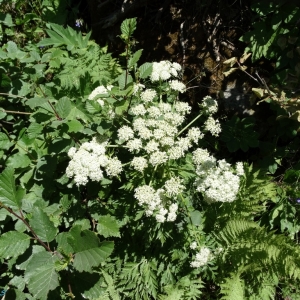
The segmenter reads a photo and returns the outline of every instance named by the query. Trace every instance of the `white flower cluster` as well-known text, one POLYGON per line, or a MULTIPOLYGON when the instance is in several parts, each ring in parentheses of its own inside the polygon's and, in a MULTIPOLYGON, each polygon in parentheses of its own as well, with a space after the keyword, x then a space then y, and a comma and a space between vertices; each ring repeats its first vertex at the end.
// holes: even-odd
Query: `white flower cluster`
POLYGON ((87 184, 88 180, 96 181, 100 181, 104 177, 103 170, 105 170, 108 176, 117 176, 122 170, 122 165, 120 161, 116 158, 110 158, 107 156, 105 154, 107 143, 105 142, 100 144, 94 139, 90 142, 86 142, 82 144, 78 150, 74 147, 70 148, 68 155, 71 159, 68 166, 66 170, 66 175, 70 178, 74 177, 74 180, 77 186, 87 184))
POLYGON ((190 244, 190 248, 193 250, 195 250, 197 247, 198 246, 196 241, 194 241, 190 244))
MULTIPOLYGON (((113 86, 107 86, 107 88, 101 85, 94 89, 90 95, 89 94, 88 100, 93 100, 99 95, 107 95, 109 90, 111 90, 113 86)), ((96 101, 102 106, 104 106, 104 100, 100 98, 96 101)))
POLYGON ((210 96, 205 96, 207 97, 204 97, 201 105, 200 105, 205 113, 210 115, 216 113, 218 110, 218 105, 217 101, 210 96))
POLYGON ((162 102, 156 105, 152 103, 139 104, 131 108, 130 113, 137 117, 133 122, 132 128, 126 125, 122 127, 118 130, 118 136, 119 140, 126 142, 125 146, 132 152, 142 154, 142 159, 137 157, 131 162, 131 166, 136 170, 142 172, 150 163, 153 167, 165 163, 171 159, 178 159, 184 156, 189 149, 201 139, 203 135, 198 128, 194 127, 189 129, 185 137, 178 137, 179 130, 178 127, 184 122, 186 114, 190 112, 191 108, 187 103, 181 102, 176 102, 172 107, 170 104, 162 102))
POLYGON ((164 81, 170 79, 172 76, 177 78, 181 76, 181 72, 182 70, 181 66, 177 63, 172 63, 169 61, 162 61, 158 62, 154 62, 152 66, 152 72, 150 78, 152 82, 162 80, 164 81))
POLYGON ((212 135, 217 137, 221 131, 221 126, 219 122, 219 120, 215 120, 214 118, 210 116, 206 121, 204 124, 205 128, 205 130, 210 132, 212 135))
POLYGON ((199 267, 207 265, 207 263, 211 260, 212 256, 210 249, 206 247, 202 247, 198 253, 196 255, 195 260, 190 263, 190 266, 194 268, 199 268, 199 267))
POLYGON ((198 177, 195 183, 197 191, 201 192, 203 196, 205 201, 209 203, 216 202, 231 202, 235 200, 239 189, 240 180, 239 176, 243 176, 243 167, 241 163, 237 164, 235 175, 231 170, 231 165, 224 160, 217 161, 214 157, 210 156, 207 150, 202 149, 198 149, 193 152, 193 160, 196 166, 196 173, 198 177))
POLYGON ((146 215, 148 216, 155 215, 157 222, 162 223, 166 221, 172 222, 176 220, 178 207, 177 203, 171 203, 170 198, 176 198, 185 188, 182 184, 181 178, 175 177, 166 181, 163 188, 156 190, 153 187, 146 185, 141 186, 135 189, 135 193, 134 197, 138 200, 139 205, 144 207, 146 210, 146 215))
POLYGON ((169 83, 171 89, 177 91, 181 92, 179 93, 183 93, 186 91, 186 87, 185 84, 184 84, 181 82, 177 80, 171 80, 169 83))

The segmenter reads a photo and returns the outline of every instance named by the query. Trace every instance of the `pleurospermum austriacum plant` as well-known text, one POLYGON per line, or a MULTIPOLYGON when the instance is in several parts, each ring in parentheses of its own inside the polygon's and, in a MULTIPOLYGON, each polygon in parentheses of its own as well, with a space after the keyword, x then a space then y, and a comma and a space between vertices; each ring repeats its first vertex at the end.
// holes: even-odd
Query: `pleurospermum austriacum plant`
MULTIPOLYGON (((267 238, 273 249, 284 244, 281 239, 276 244, 271 237, 252 220, 253 207, 249 208, 249 203, 260 203, 262 195, 251 188, 249 170, 243 163, 231 164, 211 153, 204 137, 217 138, 222 128, 216 117, 218 102, 209 96, 199 101, 200 112, 196 115, 188 103, 182 100, 187 89, 182 80, 182 67, 176 62, 164 61, 137 65, 143 50, 132 51, 136 43, 131 39, 137 20, 131 19, 122 22, 120 38, 126 43, 124 68, 114 59, 86 36, 71 29, 52 24, 49 37, 40 42, 46 49, 44 54, 35 52, 20 51, 11 43, 0 54, 7 61, 3 66, 4 70, 9 64, 16 73, 15 66, 34 61, 27 78, 18 96, 8 93, 7 108, 0 115, 5 121, 0 133, 1 163, 8 166, 0 175, 0 288, 6 291, 6 295, 21 299, 66 299, 70 298, 103 299, 200 299, 202 294, 213 285, 215 291, 228 295, 233 285, 241 290, 242 285, 250 295, 263 280, 253 281, 253 277, 235 277, 231 280, 232 274, 247 261, 246 270, 251 270, 252 259, 261 256, 256 252, 267 248, 264 244, 248 249, 248 245, 267 238), (56 81, 43 83, 36 66, 48 68, 56 81), (18 108, 17 114, 10 116, 12 104, 18 108), (69 70, 76 67, 76 72, 72 78, 68 78, 69 70), (233 219, 239 214, 250 219, 233 219), (245 284, 240 283, 245 278, 245 284)), ((275 257, 282 262, 281 251, 269 253, 270 261, 275 257)), ((297 270, 289 258, 290 270, 297 270)), ((11 91, 16 90, 12 83, 11 91)))

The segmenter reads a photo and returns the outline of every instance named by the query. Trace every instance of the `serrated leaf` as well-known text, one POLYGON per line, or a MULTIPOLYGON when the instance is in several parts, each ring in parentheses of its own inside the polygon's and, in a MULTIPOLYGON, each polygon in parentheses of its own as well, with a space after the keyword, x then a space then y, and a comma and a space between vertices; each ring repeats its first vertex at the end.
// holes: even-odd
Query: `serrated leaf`
POLYGON ((81 230, 81 225, 75 225, 69 232, 68 242, 72 247, 76 254, 74 260, 74 267, 80 272, 84 271, 91 272, 93 267, 97 266, 107 258, 112 252, 114 247, 113 242, 105 242, 101 243, 95 233, 91 231, 87 230, 81 230))
POLYGON ((5 259, 9 259, 11 257, 17 258, 19 255, 23 254, 30 244, 31 237, 26 234, 20 232, 14 231, 10 231, 1 235, 0 240, 0 257, 5 259))
POLYGON ((67 119, 72 120, 72 119, 76 119, 77 118, 82 120, 86 123, 91 120, 90 119, 88 115, 87 115, 82 111, 76 107, 73 107, 70 112, 70 113, 67 117, 67 119))
POLYGON ((92 268, 95 267, 99 266, 99 264, 105 260, 112 252, 114 247, 114 243, 112 242, 103 242, 97 247, 93 248, 76 253, 75 256, 73 264, 74 268, 78 270, 80 272, 84 271, 88 272, 92 272, 92 268))
POLYGON ((122 22, 121 27, 121 31, 125 38, 129 38, 133 33, 135 31, 137 22, 136 23, 136 18, 130 18, 132 19, 127 19, 122 22))
POLYGON ((151 63, 148 62, 143 64, 139 67, 140 75, 139 77, 143 79, 151 75, 152 71, 152 63, 151 63))
POLYGON ((57 228, 54 225, 50 220, 46 213, 40 208, 36 207, 33 211, 32 213, 32 217, 30 220, 30 225, 40 239, 44 242, 51 242, 55 237, 57 232, 57 228))
POLYGON ((91 100, 93 101, 87 101, 86 104, 86 109, 89 113, 93 114, 98 112, 101 111, 101 107, 99 103, 97 101, 91 100))
POLYGON ((28 284, 28 288, 30 292, 34 295, 35 299, 47 299, 47 294, 48 296, 49 291, 54 290, 59 284, 59 277, 55 269, 55 263, 59 260, 57 256, 51 254, 50 252, 42 251, 32 255, 28 264, 25 271, 25 280, 28 284))
POLYGON ((27 155, 19 153, 16 153, 8 158, 7 162, 7 166, 10 167, 15 168, 13 169, 20 168, 24 168, 30 165, 31 161, 27 155))
POLYGON ((143 49, 139 49, 141 50, 136 51, 130 58, 128 62, 128 68, 130 68, 134 66, 138 61, 140 58, 142 54, 143 49))
POLYGON ((41 133, 44 127, 42 124, 40 124, 33 122, 35 123, 31 123, 27 129, 27 132, 28 136, 30 139, 35 138, 41 133))
POLYGON ((117 221, 113 216, 107 215, 105 216, 101 216, 98 221, 97 229, 98 233, 102 235, 106 238, 110 236, 119 237, 120 237, 119 227, 117 221))
POLYGON ((13 209, 20 209, 22 204, 22 198, 20 198, 17 191, 15 186, 14 171, 13 169, 8 167, 0 174, 0 202, 5 205, 13 209))
POLYGON ((72 108, 72 104, 70 100, 66 97, 64 97, 60 99, 56 105, 56 109, 58 114, 61 118, 66 118, 70 113, 72 108))
POLYGON ((10 148, 11 146, 10 140, 9 140, 8 136, 4 133, 0 132, 0 149, 6 149, 6 150, 10 148))

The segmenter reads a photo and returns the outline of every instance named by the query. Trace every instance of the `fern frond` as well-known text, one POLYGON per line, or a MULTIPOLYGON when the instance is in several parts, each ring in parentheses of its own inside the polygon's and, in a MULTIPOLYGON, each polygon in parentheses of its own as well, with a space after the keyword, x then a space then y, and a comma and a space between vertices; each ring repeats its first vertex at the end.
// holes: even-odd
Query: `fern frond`
MULTIPOLYGON (((262 280, 258 280, 259 274, 264 274, 264 278, 273 278, 275 273, 283 281, 288 278, 300 279, 300 250, 298 246, 292 243, 292 241, 283 235, 277 234, 273 231, 270 231, 254 222, 237 219, 238 220, 230 220, 226 225, 216 236, 217 241, 225 247, 221 258, 224 262, 229 272, 236 272, 239 270, 245 277, 246 285, 256 291, 256 296, 264 294, 272 295, 277 284, 274 280, 264 284, 262 280)), ((266 299, 272 299, 269 295, 266 299)))
POLYGON ((222 297, 221 296, 221 300, 244 300, 244 283, 242 279, 240 278, 240 274, 238 273, 232 273, 229 275, 231 276, 226 278, 224 283, 220 284, 222 297))

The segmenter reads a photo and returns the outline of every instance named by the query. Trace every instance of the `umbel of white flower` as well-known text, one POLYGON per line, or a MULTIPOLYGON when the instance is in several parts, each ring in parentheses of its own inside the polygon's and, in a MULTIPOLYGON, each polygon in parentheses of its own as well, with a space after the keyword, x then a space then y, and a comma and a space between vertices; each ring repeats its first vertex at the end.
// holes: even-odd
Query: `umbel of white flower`
MULTIPOLYGON (((118 130, 118 136, 119 140, 125 142, 125 147, 131 152, 142 156, 137 156, 131 161, 131 165, 136 171, 143 172, 149 165, 155 167, 165 163, 170 160, 178 159, 184 156, 193 145, 198 143, 199 139, 203 138, 203 134, 200 132, 199 128, 193 127, 188 130, 185 137, 178 136, 179 128, 183 123, 187 114, 190 113, 191 107, 186 103, 177 101, 172 105, 168 103, 157 103, 148 101, 148 96, 146 101, 141 97, 144 103, 135 105, 131 108, 130 112, 135 118, 131 126, 125 125, 118 130)), ((151 92, 152 96, 155 97, 154 93, 151 92)))
POLYGON ((139 205, 144 207, 146 210, 146 215, 148 216, 155 215, 157 222, 162 223, 166 221, 172 222, 176 220, 178 207, 177 203, 172 203, 170 199, 176 199, 177 195, 181 193, 185 188, 182 184, 182 180, 177 177, 173 177, 165 182, 164 186, 156 191, 152 186, 145 185, 141 186, 135 189, 135 193, 134 197, 138 200, 139 205))
POLYGON ((194 268, 199 268, 199 267, 207 265, 207 264, 211 259, 212 257, 210 249, 206 247, 202 247, 198 253, 196 255, 195 260, 190 263, 190 266, 194 268))
POLYGON ((95 138, 90 142, 86 142, 82 144, 78 150, 74 147, 70 148, 68 155, 71 159, 68 166, 66 170, 66 175, 70 178, 74 177, 74 180, 77 186, 87 184, 88 180, 96 181, 100 181, 104 176, 103 171, 105 171, 108 176, 117 176, 122 170, 122 165, 120 161, 116 158, 111 158, 105 155, 106 150, 107 142, 102 143, 98 143, 95 138))
POLYGON ((242 163, 237 163, 236 170, 234 173, 232 170, 232 166, 224 160, 217 161, 214 157, 210 155, 206 149, 201 149, 199 148, 193 152, 193 160, 196 167, 196 173, 198 177, 195 182, 196 190, 202 193, 204 200, 209 203, 218 202, 231 202, 235 200, 239 189, 240 182, 240 178, 244 173, 243 167, 242 163))

